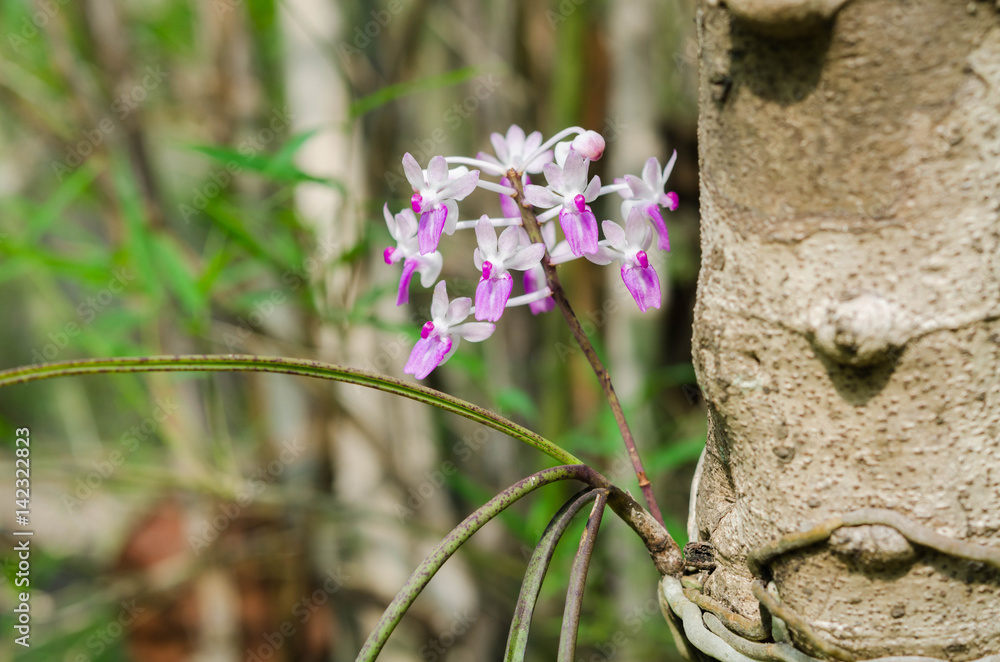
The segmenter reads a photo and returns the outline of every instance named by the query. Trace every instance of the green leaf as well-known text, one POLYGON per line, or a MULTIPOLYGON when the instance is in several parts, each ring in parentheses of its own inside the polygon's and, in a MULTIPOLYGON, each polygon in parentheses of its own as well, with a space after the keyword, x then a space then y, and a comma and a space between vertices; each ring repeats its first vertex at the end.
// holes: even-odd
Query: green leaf
POLYGON ((195 317, 204 311, 207 306, 207 301, 198 285, 196 278, 192 275, 180 249, 171 237, 161 235, 155 238, 154 243, 156 255, 156 262, 160 272, 188 316, 195 317))
POLYGON ((466 67, 434 76, 425 77, 414 81, 407 81, 386 86, 371 94, 357 100, 352 103, 350 112, 352 120, 395 100, 426 91, 433 90, 461 83, 481 74, 484 70, 478 67, 466 67))
POLYGON ((64 179, 41 207, 32 214, 26 228, 26 234, 25 239, 28 244, 36 244, 52 223, 60 218, 68 205, 78 198, 83 191, 96 179, 98 172, 97 168, 91 168, 84 165, 77 169, 64 179))

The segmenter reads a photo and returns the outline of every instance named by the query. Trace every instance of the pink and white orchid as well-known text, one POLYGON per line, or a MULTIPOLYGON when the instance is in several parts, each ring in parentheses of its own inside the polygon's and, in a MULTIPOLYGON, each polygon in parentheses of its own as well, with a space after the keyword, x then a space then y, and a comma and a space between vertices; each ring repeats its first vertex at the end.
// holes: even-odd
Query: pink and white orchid
POLYGON ((596 218, 587 203, 591 202, 597 198, 601 190, 600 177, 594 176, 588 184, 587 178, 590 161, 577 151, 571 149, 562 168, 555 164, 546 164, 543 169, 548 185, 544 187, 535 185, 525 186, 525 200, 531 205, 549 209, 562 206, 559 212, 560 223, 573 254, 577 256, 597 253, 598 247, 598 230, 596 218))
POLYGON ((425 323, 421 330, 421 339, 417 341, 404 368, 405 373, 414 375, 416 379, 424 379, 437 367, 445 362, 453 355, 462 339, 472 342, 478 342, 489 338, 495 330, 495 324, 484 322, 473 322, 463 323, 470 313, 472 308, 471 298, 461 296, 449 302, 444 281, 440 281, 435 287, 431 307, 431 320, 425 323))
POLYGON ((426 288, 433 286, 441 271, 443 260, 441 253, 437 251, 424 255, 420 254, 417 241, 418 223, 414 213, 408 208, 393 216, 386 203, 383 212, 390 234, 396 241, 396 247, 387 247, 382 254, 386 264, 394 264, 403 261, 403 269, 398 288, 396 306, 408 303, 410 282, 415 271, 420 274, 421 285, 426 288))
POLYGON ((641 312, 645 312, 650 308, 661 308, 661 291, 657 273, 650 263, 646 252, 652 244, 652 232, 641 209, 635 207, 629 212, 624 231, 617 223, 607 220, 601 224, 606 238, 600 242, 600 248, 596 255, 588 256, 589 260, 597 264, 607 264, 618 259, 621 264, 621 276, 627 288, 636 302, 641 312))
POLYGON ((458 218, 457 201, 465 198, 476 188, 479 178, 479 171, 469 171, 464 166, 449 170, 448 164, 443 156, 436 156, 431 159, 426 171, 422 170, 416 160, 410 153, 406 153, 402 160, 405 175, 414 191, 411 201, 412 212, 420 214, 417 234, 420 254, 429 254, 436 250, 442 234, 453 234, 458 218))
POLYGON ((523 228, 516 226, 509 227, 502 232, 498 240, 496 232, 487 216, 483 216, 476 226, 478 246, 474 253, 474 263, 483 275, 476 289, 475 310, 475 319, 494 322, 500 319, 512 292, 513 282, 509 270, 526 271, 539 264, 545 252, 545 245, 530 243, 523 228))
POLYGON ((625 175, 623 180, 628 186, 618 191, 625 200, 623 209, 630 212, 632 208, 639 208, 653 224, 658 234, 658 249, 670 251, 669 235, 660 208, 666 208, 672 211, 677 209, 680 197, 674 192, 665 192, 666 183, 672 171, 677 155, 675 151, 661 173, 659 161, 654 157, 648 159, 643 169, 641 180, 633 175, 625 175))

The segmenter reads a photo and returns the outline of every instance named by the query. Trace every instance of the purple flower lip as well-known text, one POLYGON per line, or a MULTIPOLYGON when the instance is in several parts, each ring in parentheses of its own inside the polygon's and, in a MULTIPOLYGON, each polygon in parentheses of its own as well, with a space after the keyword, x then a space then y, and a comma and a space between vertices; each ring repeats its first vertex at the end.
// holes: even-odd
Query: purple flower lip
POLYGON ((433 321, 427 321, 423 326, 421 330, 421 338, 427 339, 430 334, 434 330, 435 326, 433 321))

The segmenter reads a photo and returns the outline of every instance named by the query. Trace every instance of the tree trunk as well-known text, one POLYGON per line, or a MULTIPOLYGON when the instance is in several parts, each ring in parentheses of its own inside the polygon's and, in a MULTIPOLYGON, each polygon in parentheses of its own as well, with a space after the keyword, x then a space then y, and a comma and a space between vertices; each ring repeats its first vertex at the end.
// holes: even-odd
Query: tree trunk
MULTIPOLYGON (((697 499, 690 533, 714 546, 718 567, 704 578, 704 594, 752 620, 760 616, 747 554, 783 536, 862 509, 884 509, 905 517, 906 526, 846 526, 814 544, 774 555, 756 575, 774 583, 779 600, 813 627, 817 639, 833 643, 859 659, 912 654, 965 661, 1000 652, 1000 570, 962 557, 969 548, 1000 555, 1000 16, 993 2, 862 0, 846 3, 800 0, 731 0, 728 6, 700 3, 700 159, 703 263, 699 281, 693 357, 709 410, 709 439, 693 495, 697 499), (956 555, 916 542, 909 526, 967 543, 956 555)), ((817 655, 816 647, 791 627, 796 646, 817 655)))

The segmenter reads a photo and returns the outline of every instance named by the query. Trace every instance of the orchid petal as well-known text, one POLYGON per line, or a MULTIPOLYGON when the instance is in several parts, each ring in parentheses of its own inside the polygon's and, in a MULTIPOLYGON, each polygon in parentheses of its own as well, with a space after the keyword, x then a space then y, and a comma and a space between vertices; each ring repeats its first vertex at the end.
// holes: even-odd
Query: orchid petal
POLYGON ((475 190, 479 181, 480 173, 477 169, 451 180, 443 183, 438 190, 439 199, 448 198, 456 200, 462 200, 475 190))
MULTIPOLYGON (((628 215, 626 222, 626 226, 624 235, 629 246, 633 248, 638 248, 645 251, 649 248, 652 240, 652 236, 647 219, 647 214, 637 207, 634 207, 628 215)), ((659 210, 654 206, 651 206, 650 212, 659 210)), ((605 236, 607 236, 607 231, 605 228, 605 236)))
POLYGON ((404 368, 404 373, 411 374, 418 379, 424 379, 437 367, 443 362, 452 348, 453 340, 447 336, 432 335, 426 339, 422 338, 417 341, 404 368))
POLYGON ((521 233, 526 232, 519 226, 510 226, 501 233, 497 245, 497 254, 501 259, 505 261, 514 254, 518 247, 521 233))
POLYGON ((407 258, 404 262, 398 289, 396 305, 402 305, 409 302, 409 288, 412 276, 418 265, 418 261, 413 258, 407 258))
POLYGON ((448 310, 449 304, 446 288, 446 283, 442 280, 436 285, 434 290, 430 310, 432 319, 443 319, 448 310))
POLYGON ((656 271, 651 265, 645 268, 626 264, 621 267, 622 278, 627 288, 636 302, 641 312, 645 312, 650 308, 660 308, 661 300, 660 286, 656 271))
POLYGON ((495 324, 486 322, 469 322, 452 327, 451 333, 471 342, 479 342, 488 338, 492 335, 496 328, 495 324))
MULTIPOLYGON (((478 245, 483 259, 493 259, 497 254, 497 237, 495 228, 492 225, 487 215, 483 215, 476 224, 475 231, 478 245)), ((481 268, 481 264, 477 264, 477 268, 481 268)))
POLYGON ((417 233, 420 253, 425 255, 434 252, 437 248, 448 214, 448 209, 442 206, 421 214, 417 233))
POLYGON ((601 181, 599 176, 594 176, 583 193, 584 197, 587 202, 591 202, 599 196, 601 185, 601 181))
POLYGON ((658 234, 658 240, 657 247, 661 250, 670 251, 670 244, 668 231, 660 209, 658 205, 652 204, 645 207, 645 214, 652 222, 658 234))
MULTIPOLYGON (((572 151, 567 155, 565 164, 562 171, 562 187, 557 187, 560 192, 567 194, 571 191, 578 192, 582 191, 586 186, 587 177, 589 166, 589 159, 586 159, 580 152, 572 151)), ((546 170, 546 175, 548 179, 548 170, 546 170)))
MULTIPOLYGON (((623 252, 626 250, 628 243, 626 231, 623 230, 619 224, 609 220, 605 220, 602 224, 604 235, 609 245, 618 251, 623 252)), ((634 218, 630 214, 629 219, 634 218)))
POLYGON ((413 189, 417 192, 426 186, 426 181, 422 170, 419 164, 411 154, 408 152, 403 155, 402 162, 405 176, 413 189))
POLYGON ((559 212, 560 225, 574 255, 579 256, 596 253, 598 249, 598 231, 596 218, 590 210, 579 212, 575 210, 571 211, 564 209, 559 212))
POLYGON ((661 169, 658 159, 654 157, 650 157, 646 162, 642 171, 642 180, 649 188, 652 193, 658 188, 662 188, 659 186, 661 169))
POLYGON ((550 208, 562 205, 563 201, 562 197, 555 194, 549 188, 537 185, 529 185, 525 187, 525 201, 532 206, 543 208, 550 208))
POLYGON ((505 273, 498 278, 487 278, 480 280, 476 292, 475 318, 480 321, 496 322, 501 318, 512 291, 513 284, 512 277, 509 273, 505 273))
POLYGON ((449 167, 447 162, 443 156, 435 156, 430 159, 427 169, 427 183, 428 187, 436 190, 440 189, 449 182, 449 167))
POLYGON ((531 268, 540 263, 545 251, 545 245, 536 243, 519 249, 510 257, 504 260, 504 268, 510 270, 524 271, 531 268))
POLYGON ((463 321, 468 317, 472 306, 472 300, 468 297, 459 297, 451 301, 449 305, 443 321, 450 328, 463 321))
MULTIPOLYGON (((547 286, 544 269, 539 265, 525 272, 523 280, 524 288, 526 293, 532 293, 538 291, 547 286)), ((555 304, 553 297, 549 296, 544 299, 529 303, 530 312, 535 315, 550 311, 554 308, 555 304)))
POLYGON ((436 251, 435 252, 415 259, 419 261, 419 265, 417 269, 421 276, 420 281, 422 286, 429 289, 435 282, 440 274, 443 264, 443 257, 440 252, 436 251))

